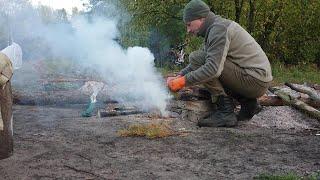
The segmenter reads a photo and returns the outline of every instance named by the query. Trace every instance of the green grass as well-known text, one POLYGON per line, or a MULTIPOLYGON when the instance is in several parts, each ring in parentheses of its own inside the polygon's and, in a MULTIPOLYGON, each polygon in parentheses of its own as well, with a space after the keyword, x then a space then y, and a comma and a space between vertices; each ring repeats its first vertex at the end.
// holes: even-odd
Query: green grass
POLYGON ((313 83, 320 84, 320 78, 319 73, 320 75, 320 70, 316 67, 313 65, 306 65, 286 66, 285 65, 278 63, 274 63, 272 66, 272 70, 275 84, 280 84, 284 82, 301 83, 307 82, 308 83, 313 83))

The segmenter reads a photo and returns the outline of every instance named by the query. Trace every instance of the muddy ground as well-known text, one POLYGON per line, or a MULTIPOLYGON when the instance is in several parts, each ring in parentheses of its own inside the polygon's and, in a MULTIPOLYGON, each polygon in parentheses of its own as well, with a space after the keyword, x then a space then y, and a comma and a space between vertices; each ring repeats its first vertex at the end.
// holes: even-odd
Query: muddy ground
POLYGON ((308 118, 290 107, 267 107, 250 121, 241 124, 235 128, 198 128, 194 122, 179 117, 165 119, 157 118, 144 114, 103 118, 92 117, 88 118, 79 117, 84 108, 83 104, 66 107, 40 106, 28 106, 14 105, 14 156, 0 161, 0 179, 13 180, 26 179, 152 179, 252 179, 264 173, 273 174, 282 174, 293 172, 303 176, 307 176, 320 170, 320 135, 319 124, 317 120, 308 118), (118 129, 127 128, 130 124, 156 122, 163 121, 171 123, 172 128, 179 130, 183 129, 189 132, 184 136, 174 136, 158 139, 149 139, 142 137, 120 137, 117 133, 118 129))
MULTIPOLYGON (((182 114, 173 118, 161 118, 146 114, 100 118, 95 116, 88 118, 80 117, 86 105, 65 105, 61 106, 46 106, 14 105, 14 155, 8 159, 0 160, 0 179, 8 180, 53 179, 154 179, 252 179, 264 173, 273 174, 282 174, 293 172, 303 176, 307 176, 320 170, 320 135, 320 124, 318 120, 312 119, 289 107, 266 107, 250 121, 242 123, 237 128, 198 128, 195 121, 182 114), (183 136, 173 136, 157 139, 148 139, 144 137, 120 137, 117 132, 133 124, 150 123, 158 122, 167 122, 176 131, 183 130, 189 132, 183 136)), ((30 68, 26 70, 16 72, 13 86, 15 90, 23 90, 32 95, 31 99, 38 97, 40 92, 46 91, 42 78, 46 79, 52 76, 42 75, 29 78, 25 76, 36 75, 39 70, 30 68)), ((79 88, 71 84, 56 87, 79 88)), ((52 95, 50 90, 43 97, 52 95)), ((61 100, 70 101, 66 98, 56 97, 61 100)), ((89 96, 84 97, 86 103, 89 96)), ((52 79, 60 79, 56 77, 52 79)))

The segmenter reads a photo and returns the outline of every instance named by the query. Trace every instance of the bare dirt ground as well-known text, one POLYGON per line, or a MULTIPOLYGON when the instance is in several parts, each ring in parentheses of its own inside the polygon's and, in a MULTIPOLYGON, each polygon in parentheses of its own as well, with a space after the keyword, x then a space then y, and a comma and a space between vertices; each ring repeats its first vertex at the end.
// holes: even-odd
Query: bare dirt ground
MULTIPOLYGON (((14 155, 8 159, 0 160, 0 179, 8 180, 59 179, 162 179, 252 179, 263 173, 274 174, 282 174, 293 172, 303 176, 307 176, 320 170, 320 135, 320 124, 318 120, 312 119, 289 107, 266 107, 250 121, 242 123, 237 128, 198 128, 195 122, 190 120, 183 115, 172 118, 160 118, 144 114, 101 118, 95 117, 85 118, 81 117, 81 112, 85 109, 85 105, 43 106, 14 105, 14 155), (133 124, 151 123, 166 122, 175 130, 183 129, 188 132, 185 136, 173 136, 157 139, 149 139, 142 137, 120 137, 117 132, 133 124)), ((47 89, 41 84, 33 84, 41 81, 35 77, 25 77, 37 74, 33 71, 29 72, 19 71, 15 74, 16 81, 20 81, 21 87, 13 85, 15 89, 22 89, 29 93, 36 92, 34 98, 47 89)), ((89 96, 84 96, 83 100, 88 101, 89 96)), ((42 74, 39 78, 48 78, 42 74)), ((49 97, 50 93, 46 93, 44 97, 49 97)))
POLYGON ((144 114, 103 118, 92 117, 83 119, 80 115, 85 106, 77 105, 66 107, 40 106, 28 106, 14 105, 14 156, 0 161, 0 179, 13 180, 24 179, 157 179, 252 179, 263 173, 280 174, 291 172, 304 176, 320 171, 320 150, 319 121, 309 118, 289 107, 267 107, 250 121, 242 123, 237 128, 198 128, 195 123, 181 117, 164 119, 156 119, 144 114), (130 124, 156 122, 165 121, 171 124, 173 128, 178 130, 183 128, 189 132, 186 136, 174 136, 158 139, 149 139, 142 137, 121 137, 117 134, 118 130, 128 127, 130 124))

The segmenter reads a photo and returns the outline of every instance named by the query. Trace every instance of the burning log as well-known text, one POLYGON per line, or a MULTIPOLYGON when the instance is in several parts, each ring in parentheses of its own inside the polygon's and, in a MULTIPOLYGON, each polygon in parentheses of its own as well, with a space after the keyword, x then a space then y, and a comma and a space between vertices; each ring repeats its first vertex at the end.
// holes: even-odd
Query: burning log
POLYGON ((2 124, 2 126, 0 126, 0 160, 3 159, 10 157, 13 153, 13 135, 12 108, 12 104, 11 83, 9 80, 4 87, 5 88, 0 88, 0 97, 1 115, 0 124, 2 124))

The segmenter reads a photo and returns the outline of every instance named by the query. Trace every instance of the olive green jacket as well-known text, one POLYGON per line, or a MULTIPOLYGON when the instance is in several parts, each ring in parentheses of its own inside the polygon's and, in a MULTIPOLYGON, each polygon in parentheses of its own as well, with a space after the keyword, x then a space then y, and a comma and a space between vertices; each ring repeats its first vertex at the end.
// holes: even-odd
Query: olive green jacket
POLYGON ((260 46, 250 34, 237 23, 233 21, 225 19, 210 12, 204 23, 200 29, 198 35, 204 37, 204 47, 203 49, 206 53, 206 63, 196 70, 192 71, 189 66, 188 66, 179 73, 185 75, 187 85, 194 85, 209 81, 213 78, 218 78, 221 74, 226 60, 229 60, 241 67, 250 75, 263 82, 269 82, 273 79, 271 71, 271 67, 268 58, 260 46))

